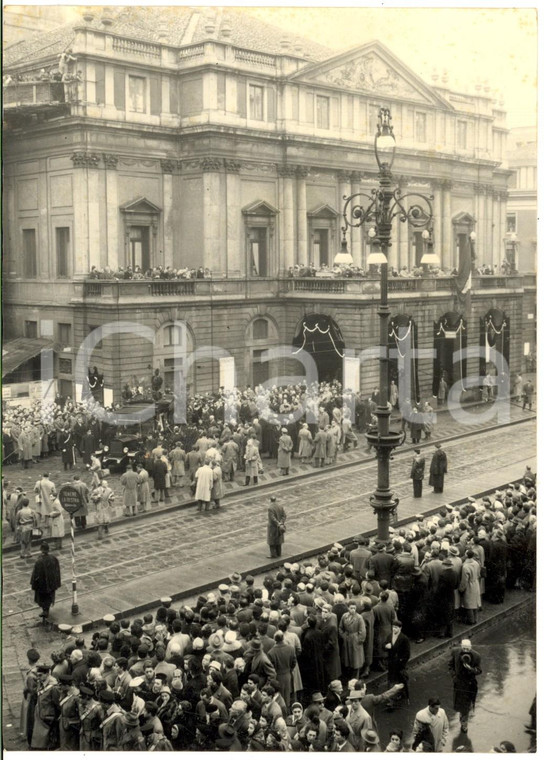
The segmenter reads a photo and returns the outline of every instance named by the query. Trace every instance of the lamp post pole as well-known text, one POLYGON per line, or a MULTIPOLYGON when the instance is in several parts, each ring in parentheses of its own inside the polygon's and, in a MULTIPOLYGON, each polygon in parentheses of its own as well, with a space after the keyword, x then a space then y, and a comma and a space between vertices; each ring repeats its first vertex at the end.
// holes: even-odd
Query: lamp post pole
MULTIPOLYGON (((432 228, 432 197, 416 193, 401 194, 401 189, 394 186, 391 170, 394 158, 395 142, 389 109, 381 108, 374 144, 375 155, 379 170, 379 186, 369 194, 359 193, 344 197, 342 253, 347 250, 346 234, 348 226, 359 227, 371 221, 374 225, 372 235, 379 244, 380 254, 371 254, 367 263, 380 264, 380 302, 378 308, 380 361, 378 407, 375 413, 378 421, 377 430, 366 434, 368 444, 377 451, 377 486, 369 501, 377 517, 377 544, 389 544, 389 530, 392 513, 396 510, 399 501, 390 488, 390 458, 393 450, 404 442, 404 433, 390 430, 391 410, 388 399, 389 375, 389 363, 388 340, 390 311, 388 301, 388 253, 391 243, 392 222, 397 216, 401 222, 408 222, 416 228, 432 228), (403 203, 410 198, 414 199, 408 206, 403 203)), ((427 238, 432 238, 429 232, 427 238)))

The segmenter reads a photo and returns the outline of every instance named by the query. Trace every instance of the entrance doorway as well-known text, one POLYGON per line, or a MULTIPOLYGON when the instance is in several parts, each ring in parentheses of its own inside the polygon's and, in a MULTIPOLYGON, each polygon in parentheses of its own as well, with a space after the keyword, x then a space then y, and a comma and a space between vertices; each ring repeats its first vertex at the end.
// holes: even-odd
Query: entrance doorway
POLYGON ((467 370, 466 363, 467 329, 463 316, 455 312, 448 312, 440 317, 438 321, 434 323, 434 343, 435 355, 433 373, 433 397, 438 395, 440 380, 444 378, 449 389, 455 383, 465 380, 467 370))
POLYGON ((303 350, 310 354, 316 363, 319 382, 343 381, 343 361, 345 344, 340 329, 337 324, 331 317, 321 314, 311 314, 305 316, 299 324, 293 342, 293 355, 295 359, 297 354, 303 350))

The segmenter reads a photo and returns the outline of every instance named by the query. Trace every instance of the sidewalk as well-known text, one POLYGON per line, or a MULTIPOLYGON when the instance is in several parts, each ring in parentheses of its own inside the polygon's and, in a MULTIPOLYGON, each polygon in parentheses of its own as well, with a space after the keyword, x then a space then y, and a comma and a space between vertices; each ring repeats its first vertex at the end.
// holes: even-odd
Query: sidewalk
MULTIPOLYGON (((303 531, 289 533, 285 546, 286 556, 280 560, 266 561, 268 546, 262 542, 256 542, 245 547, 206 557, 190 565, 172 566, 167 570, 149 574, 139 579, 116 584, 113 590, 100 589, 77 596, 81 611, 78 616, 71 615, 71 600, 60 601, 53 607, 50 620, 54 624, 64 623, 80 625, 87 629, 100 622, 106 614, 112 614, 118 618, 131 616, 158 604, 161 597, 168 596, 175 600, 216 587, 234 570, 243 574, 265 572, 288 560, 293 562, 309 556, 314 556, 335 542, 345 542, 353 536, 362 532, 375 533, 375 517, 367 506, 369 494, 361 494, 361 503, 365 505, 365 509, 349 518, 326 524, 306 527, 303 531)), ((421 499, 403 498, 399 506, 399 522, 410 522, 417 513, 432 514, 444 504, 444 495, 427 491, 421 499)), ((453 484, 448 488, 447 498, 449 504, 463 503, 475 490, 473 481, 467 479, 453 484)), ((478 479, 477 493, 482 494, 497 489, 497 472, 484 472, 478 479)), ((500 484, 505 485, 520 477, 519 462, 509 467, 502 468, 500 472, 500 484)), ((536 467, 536 457, 528 463, 536 467)))
MULTIPOLYGON (((234 493, 250 493, 263 487, 287 483, 297 479, 309 477, 318 472, 339 470, 357 463, 364 464, 375 460, 375 454, 366 452, 366 441, 362 433, 357 433, 359 444, 357 448, 338 453, 336 464, 327 466, 322 470, 318 470, 310 464, 301 463, 298 458, 293 457, 289 476, 280 476, 275 459, 263 458, 263 474, 259 476, 259 485, 244 486, 243 474, 237 473, 238 480, 224 483, 225 498, 234 493)), ((157 503, 153 503, 151 511, 128 517, 124 514, 122 503, 122 492, 118 475, 107 478, 116 495, 112 525, 135 525, 150 518, 177 510, 181 507, 193 507, 196 503, 187 485, 169 490, 172 496, 164 506, 159 507, 157 503)), ((476 423, 470 426, 452 420, 448 409, 442 408, 437 410, 437 421, 433 430, 433 437, 428 440, 422 440, 418 447, 422 449, 430 448, 438 441, 445 442, 469 435, 480 429, 490 429, 497 421, 491 421, 489 426, 480 426, 476 423)), ((19 472, 27 478, 32 478, 32 484, 26 486, 28 492, 32 490, 35 481, 42 471, 50 471, 52 480, 58 485, 67 480, 70 473, 56 472, 52 465, 56 460, 43 460, 43 467, 36 465, 31 477, 28 470, 23 471, 5 470, 6 478, 15 483, 18 479, 11 474, 19 472)), ((2 533, 2 550, 4 554, 19 552, 19 545, 14 542, 13 535, 5 524, 2 533)), ((513 403, 510 407, 512 422, 507 424, 519 424, 532 418, 536 414, 523 411, 513 403)), ((95 515, 92 510, 87 519, 88 527, 84 530, 76 530, 77 538, 93 536, 96 530, 95 515)), ((487 405, 479 403, 463 405, 464 410, 484 410, 487 405)), ((406 443, 397 450, 399 454, 413 450, 415 446, 407 439, 406 443)), ((392 427, 398 427, 400 420, 398 412, 391 416, 392 427)), ((66 518, 66 535, 70 530, 69 519, 66 518)), ((39 539, 33 542, 36 547, 39 543, 39 539)))

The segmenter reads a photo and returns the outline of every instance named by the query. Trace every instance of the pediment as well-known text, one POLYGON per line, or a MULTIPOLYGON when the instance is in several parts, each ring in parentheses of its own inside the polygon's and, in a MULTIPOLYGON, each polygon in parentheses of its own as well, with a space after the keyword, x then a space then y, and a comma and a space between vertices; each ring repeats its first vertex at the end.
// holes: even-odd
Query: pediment
POLYGON ((268 216, 277 215, 280 211, 267 202, 262 200, 259 200, 247 205, 241 209, 244 215, 261 216, 268 216))
POLYGON ((310 217, 327 218, 334 219, 338 218, 339 214, 330 205, 326 204, 321 204, 306 214, 310 217))
POLYGON ((452 224, 457 225, 466 225, 471 226, 476 224, 476 219, 470 213, 466 212, 460 212, 452 218, 452 224))
POLYGON ((162 209, 154 204, 145 197, 140 197, 136 199, 120 205, 119 209, 125 213, 155 215, 161 213, 162 209))
POLYGON ((290 76, 290 81, 303 81, 310 83, 336 86, 341 89, 360 92, 375 96, 385 96, 402 98, 429 105, 453 110, 451 105, 429 85, 410 69, 380 42, 374 41, 318 63, 307 66, 290 76))

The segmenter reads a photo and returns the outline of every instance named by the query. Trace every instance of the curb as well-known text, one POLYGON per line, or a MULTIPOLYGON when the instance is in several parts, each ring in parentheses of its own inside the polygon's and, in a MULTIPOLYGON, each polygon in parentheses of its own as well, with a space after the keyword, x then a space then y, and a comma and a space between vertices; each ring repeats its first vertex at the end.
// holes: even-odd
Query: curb
MULTIPOLYGON (((290 483, 313 476, 318 472, 335 472, 375 461, 376 457, 372 456, 364 456, 356 461, 343 462, 324 468, 313 468, 307 472, 288 476, 273 482, 263 482, 246 486, 240 485, 236 489, 225 494, 224 499, 241 492, 245 494, 275 487, 279 484, 290 483)), ((411 451, 416 447, 423 449, 431 448, 437 442, 444 443, 453 442, 475 434, 479 432, 491 432, 515 425, 522 424, 536 418, 536 413, 525 418, 484 428, 480 431, 474 431, 426 441, 422 441, 418 444, 409 444, 397 453, 406 453, 411 451)), ((162 516, 178 510, 188 509, 197 505, 197 500, 190 499, 166 506, 161 509, 138 513, 133 516, 123 516, 111 522, 110 527, 129 525, 135 525, 153 516, 162 516)), ((89 536, 97 531, 97 526, 93 525, 76 532, 76 537, 89 536)), ((2 554, 14 554, 19 551, 19 544, 17 543, 2 548, 2 554)), ((39 546, 41 538, 31 542, 31 546, 39 546)), ((473 406, 485 406, 478 401, 473 406)))
MULTIPOLYGON (((297 554, 283 556, 277 561, 266 563, 250 569, 246 574, 259 575, 270 571, 286 562, 298 562, 308 557, 312 557, 327 550, 332 544, 328 543, 297 554)), ((229 577, 225 576, 198 585, 171 595, 172 602, 176 602, 188 597, 194 596, 217 587, 221 583, 227 582, 229 577)), ((115 614, 116 620, 140 614, 151 608, 160 607, 160 596, 159 598, 139 604, 115 614)), ((84 632, 102 623, 103 618, 83 621, 74 620, 74 625, 81 626, 84 632)), ((480 498, 497 490, 506 488, 508 484, 504 484, 484 491, 473 494, 474 498, 480 498)), ((415 517, 411 516, 397 521, 394 526, 402 526, 413 522, 415 517)), ((426 518, 437 513, 443 506, 434 507, 422 513, 426 518)), ((463 498, 448 503, 455 506, 465 503, 467 499, 463 498)), ((370 537, 376 533, 374 529, 360 533, 365 536, 370 537)), ((48 624, 52 630, 58 630, 58 623, 52 621, 48 624)), ((345 544, 352 540, 352 536, 339 540, 340 544, 345 544)))

